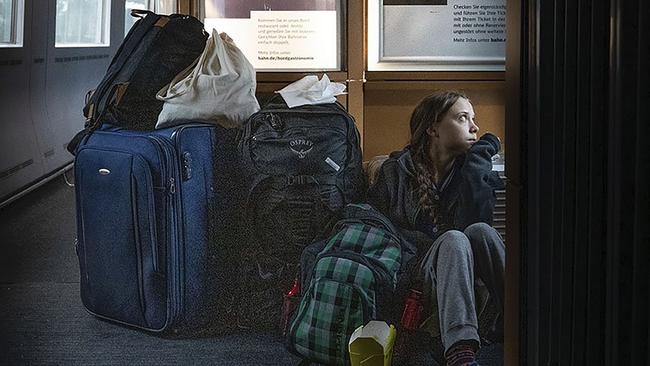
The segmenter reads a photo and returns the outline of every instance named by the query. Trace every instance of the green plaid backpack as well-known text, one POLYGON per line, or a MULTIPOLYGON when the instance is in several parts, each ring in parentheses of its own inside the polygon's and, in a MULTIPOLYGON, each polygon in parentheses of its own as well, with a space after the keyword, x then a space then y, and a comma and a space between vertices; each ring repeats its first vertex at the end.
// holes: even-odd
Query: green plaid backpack
POLYGON ((348 204, 343 211, 343 218, 334 225, 333 234, 313 261, 305 260, 306 250, 301 261, 301 282, 306 290, 290 323, 287 335, 288 347, 295 353, 307 359, 326 364, 335 365, 349 365, 348 344, 349 338, 355 329, 373 319, 389 320, 401 258, 401 241, 398 233, 390 221, 369 205, 348 204))

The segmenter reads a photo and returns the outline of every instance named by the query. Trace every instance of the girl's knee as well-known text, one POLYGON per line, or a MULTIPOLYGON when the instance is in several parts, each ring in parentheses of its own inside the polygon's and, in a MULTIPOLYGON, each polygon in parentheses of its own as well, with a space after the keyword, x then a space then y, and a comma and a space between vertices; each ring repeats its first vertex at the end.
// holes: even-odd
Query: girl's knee
POLYGON ((466 252, 471 250, 470 242, 466 234, 460 231, 456 230, 449 230, 441 235, 439 239, 441 242, 439 247, 439 251, 444 252, 466 252))
POLYGON ((478 238, 482 237, 491 236, 497 234, 496 230, 491 226, 486 223, 480 222, 471 225, 467 227, 464 231, 465 236, 470 238, 470 240, 473 238, 478 238))

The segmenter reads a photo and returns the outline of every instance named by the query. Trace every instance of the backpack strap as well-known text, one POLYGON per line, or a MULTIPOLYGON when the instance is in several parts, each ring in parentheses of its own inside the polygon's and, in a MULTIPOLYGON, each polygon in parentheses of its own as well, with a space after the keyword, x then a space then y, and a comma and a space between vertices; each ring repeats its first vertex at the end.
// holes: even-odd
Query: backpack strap
MULTIPOLYGON (((66 148, 72 155, 76 155, 76 150, 83 140, 83 139, 102 126, 102 121, 108 109, 109 108, 104 108, 96 119, 87 119, 85 123, 84 129, 78 132, 71 140, 66 146, 66 148)), ((118 85, 119 84, 114 84, 110 91, 109 90, 109 95, 106 99, 111 101, 115 99, 115 95, 118 85)), ((91 107, 95 107, 92 104, 91 107)))
POLYGON ((306 185, 335 185, 339 188, 337 184, 337 180, 335 176, 327 175, 320 176, 306 175, 283 175, 281 176, 269 176, 270 180, 271 180, 270 184, 277 189, 283 189, 289 186, 306 185))
POLYGON ((307 185, 312 184, 319 185, 323 184, 336 185, 338 189, 342 191, 335 176, 328 175, 326 176, 300 175, 284 175, 280 176, 262 175, 258 175, 250 186, 244 200, 244 207, 249 207, 250 203, 251 197, 256 189, 265 184, 269 184, 276 189, 283 189, 289 186, 298 185, 307 185))

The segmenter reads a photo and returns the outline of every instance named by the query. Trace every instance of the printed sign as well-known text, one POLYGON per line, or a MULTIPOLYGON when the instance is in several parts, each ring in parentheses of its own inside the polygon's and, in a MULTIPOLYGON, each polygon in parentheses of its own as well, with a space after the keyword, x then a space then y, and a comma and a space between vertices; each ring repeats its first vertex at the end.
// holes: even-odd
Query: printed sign
POLYGON ((503 69, 505 61, 506 23, 506 0, 384 0, 380 6, 369 6, 369 16, 375 11, 376 15, 375 22, 369 17, 369 65, 371 69, 379 64, 386 63, 417 63, 442 66, 446 69, 454 69, 460 67, 464 69, 503 69))
POLYGON ((225 32, 229 34, 257 71, 271 70, 275 71, 292 70, 339 70, 339 52, 337 12, 329 10, 318 10, 316 11, 250 11, 250 18, 245 19, 221 18, 205 18, 206 29, 216 28, 218 32, 225 32))

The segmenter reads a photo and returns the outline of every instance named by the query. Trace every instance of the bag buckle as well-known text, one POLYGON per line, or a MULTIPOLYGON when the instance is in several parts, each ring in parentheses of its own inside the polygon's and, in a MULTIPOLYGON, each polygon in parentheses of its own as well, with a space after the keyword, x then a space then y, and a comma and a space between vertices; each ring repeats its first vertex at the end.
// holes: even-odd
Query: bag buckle
POLYGON ((304 184, 304 181, 303 176, 287 176, 287 185, 291 186, 294 185, 299 185, 304 184))
POLYGON ((284 124, 281 118, 275 114, 271 113, 267 115, 267 120, 271 127, 275 130, 280 130, 284 128, 284 124))
POLYGON ((309 176, 302 175, 298 175, 296 176, 287 176, 287 185, 291 186, 294 185, 302 185, 307 184, 309 178, 312 178, 309 176))

